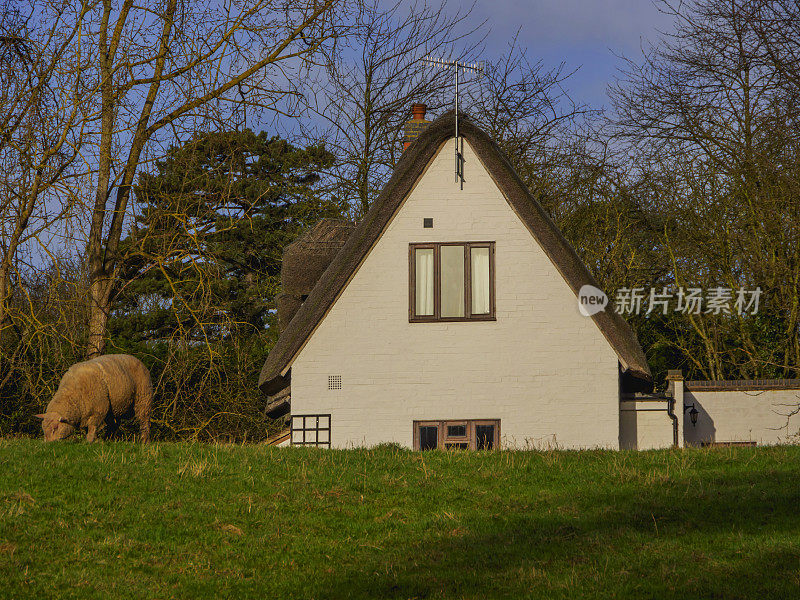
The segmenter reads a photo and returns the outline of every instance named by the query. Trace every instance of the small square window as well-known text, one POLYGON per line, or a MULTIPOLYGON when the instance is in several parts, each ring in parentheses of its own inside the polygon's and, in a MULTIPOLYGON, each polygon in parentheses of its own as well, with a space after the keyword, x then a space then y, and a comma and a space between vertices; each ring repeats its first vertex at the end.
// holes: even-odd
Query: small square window
POLYGON ((291 433, 290 438, 292 446, 307 446, 326 447, 330 448, 331 444, 331 418, 329 414, 323 414, 319 415, 292 415, 291 420, 291 433))
POLYGON ((342 379, 341 375, 328 375, 328 390, 342 390, 342 379))
POLYGON ((433 228, 433 218, 424 218, 423 221, 423 227, 426 228, 433 228))

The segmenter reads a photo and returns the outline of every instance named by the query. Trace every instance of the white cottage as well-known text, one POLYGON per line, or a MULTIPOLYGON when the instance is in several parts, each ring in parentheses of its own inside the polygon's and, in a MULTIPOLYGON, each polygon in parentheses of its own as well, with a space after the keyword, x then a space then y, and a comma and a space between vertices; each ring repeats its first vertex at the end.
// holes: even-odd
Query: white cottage
MULTIPOLYGON (((623 319, 610 310, 586 318, 579 313, 576 293, 584 285, 597 283, 489 136, 462 117, 458 127, 463 138, 464 182, 454 180, 453 113, 432 122, 406 150, 384 190, 357 226, 325 222, 296 243, 295 248, 315 250, 331 262, 320 276, 279 300, 283 329, 262 370, 259 386, 270 397, 268 412, 274 416, 291 411, 290 443, 342 448, 392 442, 418 449, 457 447, 475 449, 506 447, 620 448, 621 395, 650 387, 651 374, 636 336, 623 319)), ((416 118, 416 128, 427 123, 416 118)))

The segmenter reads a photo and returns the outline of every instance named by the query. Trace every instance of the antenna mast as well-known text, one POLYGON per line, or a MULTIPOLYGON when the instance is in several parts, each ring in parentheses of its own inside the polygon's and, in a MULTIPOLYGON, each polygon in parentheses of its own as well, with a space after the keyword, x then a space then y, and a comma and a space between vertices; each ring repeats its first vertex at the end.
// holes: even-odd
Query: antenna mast
POLYGON ((479 74, 483 74, 484 66, 483 62, 475 63, 465 63, 457 60, 453 61, 427 57, 422 60, 428 63, 444 68, 454 68, 455 72, 455 134, 454 138, 455 142, 455 181, 460 183, 461 188, 463 190, 464 176, 463 142, 459 135, 459 87, 460 81, 459 74, 460 70, 475 72, 479 74))

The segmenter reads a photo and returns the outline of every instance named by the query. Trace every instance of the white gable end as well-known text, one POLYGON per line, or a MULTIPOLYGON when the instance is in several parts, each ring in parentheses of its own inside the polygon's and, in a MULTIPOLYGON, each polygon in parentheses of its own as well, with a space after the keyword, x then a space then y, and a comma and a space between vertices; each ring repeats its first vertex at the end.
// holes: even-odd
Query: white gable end
POLYGON ((502 439, 506 446, 618 447, 618 357, 593 321, 580 315, 574 293, 504 197, 466 141, 464 190, 454 181, 452 141, 443 146, 292 364, 292 414, 331 414, 331 441, 334 448, 394 441, 411 447, 414 420, 499 419, 502 439), (495 243, 496 320, 483 322, 409 323, 409 243, 490 241, 495 243), (341 389, 329 389, 329 376, 341 376, 341 389), (423 228, 425 218, 433 218, 433 228, 423 228))

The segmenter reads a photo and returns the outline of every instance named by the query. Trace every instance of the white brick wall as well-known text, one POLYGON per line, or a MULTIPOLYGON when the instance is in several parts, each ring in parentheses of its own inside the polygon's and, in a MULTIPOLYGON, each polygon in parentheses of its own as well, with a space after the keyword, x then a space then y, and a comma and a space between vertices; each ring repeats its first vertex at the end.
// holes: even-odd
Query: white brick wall
POLYGON ((756 441, 759 445, 765 444, 798 443, 800 430, 800 413, 787 419, 788 415, 800 405, 800 390, 796 389, 782 390, 714 391, 686 391, 684 395, 684 403, 691 406, 693 403, 699 412, 696 426, 692 425, 687 413, 684 422, 684 438, 687 444, 694 445, 709 442, 756 441))
POLYGON ((337 447, 371 445, 386 441, 412 446, 412 421, 424 419, 500 419, 504 446, 619 447, 618 362, 615 353, 591 319, 580 316, 574 294, 504 198, 467 143, 464 190, 454 182, 452 144, 444 145, 391 223, 292 365, 292 414, 332 413, 332 446, 337 447), (496 241, 496 316, 496 322, 408 323, 408 243, 441 241, 496 241), (328 375, 342 375, 342 390, 327 390, 328 375), (424 217, 434 218, 434 229, 423 229, 424 217))

